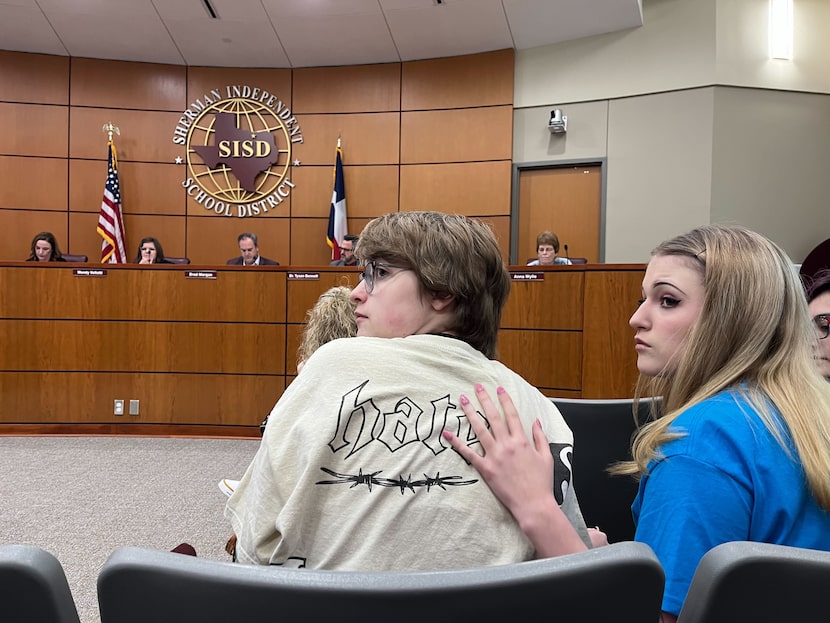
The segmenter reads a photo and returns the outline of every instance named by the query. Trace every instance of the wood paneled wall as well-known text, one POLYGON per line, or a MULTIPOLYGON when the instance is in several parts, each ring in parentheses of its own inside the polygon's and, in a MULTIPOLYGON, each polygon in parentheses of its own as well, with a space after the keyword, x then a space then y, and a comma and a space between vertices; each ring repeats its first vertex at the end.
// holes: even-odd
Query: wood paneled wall
POLYGON ((168 256, 188 256, 195 264, 219 264, 238 254, 235 237, 245 230, 259 234, 261 253, 286 265, 327 265, 331 254, 325 240, 332 187, 332 169, 338 136, 343 145, 349 231, 357 234, 369 219, 387 212, 429 209, 479 216, 492 225, 508 259, 511 173, 514 52, 506 50, 470 56, 392 64, 345 67, 291 69, 245 69, 188 67, 0 52, 0 262, 25 259, 33 234, 46 229, 56 234, 62 251, 99 258, 101 242, 96 227, 106 173, 106 136, 100 129, 110 120, 122 130, 116 138, 129 258, 133 258, 141 237, 159 237, 168 256), (245 84, 266 89, 290 106, 302 129, 304 143, 295 145, 293 157, 302 163, 289 173, 295 186, 290 198, 266 215, 242 219, 215 215, 184 194, 185 167, 174 162, 185 150, 171 141, 178 120, 191 103, 212 89, 245 84))
MULTIPOLYGON (((195 270, 177 265, 106 267, 106 276, 77 275, 89 265, 7 263, 0 266, 0 433, 49 432, 257 435, 259 424, 296 374, 296 353, 306 314, 322 292, 335 285, 356 285, 357 269, 205 266, 195 270), (113 400, 139 400, 139 416, 113 415, 113 400), (215 271, 215 279, 191 278, 189 272, 215 271)), ((637 374, 632 333, 626 322, 639 295, 644 266, 621 265, 539 268, 513 267, 513 275, 535 275, 532 281, 514 280, 504 315, 499 340, 500 359, 548 395, 593 398, 631 397, 637 374)))
POLYGON ((628 398, 632 396, 638 375, 632 330, 627 323, 641 295, 641 285, 644 272, 643 265, 583 265, 559 267, 510 267, 514 278, 502 320, 499 341, 499 359, 524 377, 548 396, 578 398, 628 398))

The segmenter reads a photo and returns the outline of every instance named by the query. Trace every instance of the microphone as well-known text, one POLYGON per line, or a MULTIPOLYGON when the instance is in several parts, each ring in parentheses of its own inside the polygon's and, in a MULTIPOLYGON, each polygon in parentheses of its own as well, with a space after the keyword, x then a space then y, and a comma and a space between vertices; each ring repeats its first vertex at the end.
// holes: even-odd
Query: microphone
POLYGON ((565 257, 568 259, 569 259, 568 250, 568 245, 566 244, 564 244, 565 257))

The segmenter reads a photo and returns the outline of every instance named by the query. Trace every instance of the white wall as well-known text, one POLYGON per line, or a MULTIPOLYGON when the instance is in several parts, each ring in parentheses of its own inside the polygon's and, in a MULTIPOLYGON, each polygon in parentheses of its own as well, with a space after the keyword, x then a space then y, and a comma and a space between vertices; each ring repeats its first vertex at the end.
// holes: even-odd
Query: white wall
POLYGON ((719 84, 799 91, 830 93, 830 2, 826 0, 794 0, 793 20, 794 24, 794 58, 790 61, 768 59, 769 0, 717 0, 717 34, 716 77, 719 84))
POLYGON ((519 108, 533 106, 605 99, 712 84, 715 77, 715 0, 643 0, 644 27, 516 52, 514 107, 519 108))
POLYGON ((513 147, 513 160, 517 163, 525 163, 537 161, 602 158, 606 156, 608 132, 608 100, 602 100, 578 104, 567 105, 568 121, 568 132, 564 135, 552 135, 547 128, 552 106, 547 106, 514 110, 513 147))
POLYGON ((779 242, 797 263, 819 242, 830 236, 830 226, 825 224, 830 183, 830 0, 795 0, 795 60, 785 61, 767 59, 768 0, 643 0, 644 27, 516 53, 516 69, 513 160, 517 163, 606 159, 605 252, 606 262, 644 262, 657 242, 702 223, 719 221, 738 222, 754 228, 779 242), (554 106, 570 117, 566 137, 551 137, 545 125, 554 106))
POLYGON ((796 263, 800 263, 817 244, 830 237, 830 95, 722 87, 717 89, 715 100, 713 162, 712 221, 742 223, 775 240, 788 252, 796 263))
POLYGON ((709 221, 709 208, 712 178, 712 129, 713 89, 705 88, 613 100, 610 104, 607 171, 606 221, 606 262, 647 262, 651 250, 662 240, 709 221))

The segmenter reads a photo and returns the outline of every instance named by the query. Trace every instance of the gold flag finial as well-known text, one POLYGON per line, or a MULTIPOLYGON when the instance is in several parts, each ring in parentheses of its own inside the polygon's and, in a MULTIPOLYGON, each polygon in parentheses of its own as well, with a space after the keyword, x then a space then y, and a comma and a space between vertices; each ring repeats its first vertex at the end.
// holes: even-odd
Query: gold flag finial
POLYGON ((111 142, 113 134, 114 133, 120 136, 120 129, 111 122, 108 122, 102 126, 102 132, 108 132, 108 141, 111 142))

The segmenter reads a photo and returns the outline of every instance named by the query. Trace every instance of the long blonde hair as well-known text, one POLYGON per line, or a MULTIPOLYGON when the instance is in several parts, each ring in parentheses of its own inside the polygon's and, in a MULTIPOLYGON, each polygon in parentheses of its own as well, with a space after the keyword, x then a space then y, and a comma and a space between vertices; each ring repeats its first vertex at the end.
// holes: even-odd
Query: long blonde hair
POLYGON ((739 391, 757 412, 776 439, 786 449, 785 434, 773 412, 776 407, 787 427, 805 472, 811 491, 824 509, 830 511, 830 385, 820 375, 813 361, 812 345, 816 338, 809 316, 804 292, 789 258, 777 245, 761 235, 742 227, 707 224, 661 244, 653 251, 652 256, 680 256, 690 258, 690 263, 700 272, 704 286, 704 300, 700 315, 691 328, 673 374, 639 378, 635 400, 644 395, 662 396, 662 416, 642 428, 634 441, 632 462, 620 465, 619 473, 644 474, 648 463, 657 456, 662 445, 679 435, 668 432, 669 426, 685 410, 725 390, 739 391))
POLYGON ((355 305, 350 299, 351 289, 344 286, 339 286, 331 288, 322 294, 312 309, 306 313, 306 324, 298 351, 298 364, 302 364, 322 345, 332 340, 344 337, 354 337, 357 332, 357 327, 354 312, 355 305))

